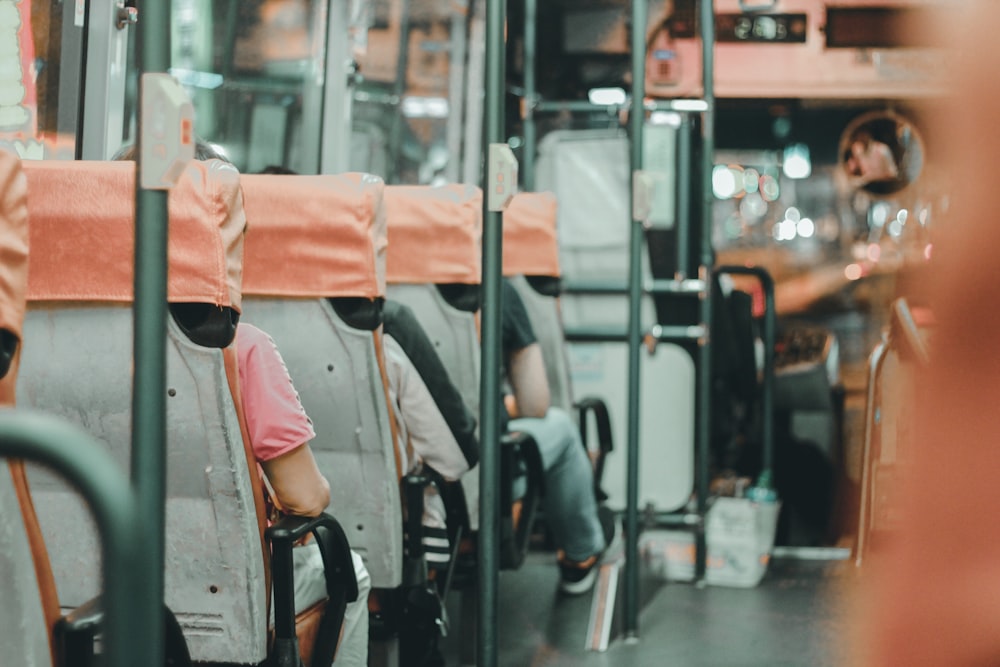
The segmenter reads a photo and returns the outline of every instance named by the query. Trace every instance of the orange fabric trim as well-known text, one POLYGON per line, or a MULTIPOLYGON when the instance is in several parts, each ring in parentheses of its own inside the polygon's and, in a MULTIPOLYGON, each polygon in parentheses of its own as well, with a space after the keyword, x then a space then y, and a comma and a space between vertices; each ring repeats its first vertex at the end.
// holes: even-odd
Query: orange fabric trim
MULTIPOLYGON (((134 162, 56 161, 28 161, 22 166, 27 177, 32 257, 28 271, 27 300, 131 302, 133 297, 135 166, 134 162)), ((173 302, 202 302, 239 309, 245 219, 237 169, 220 160, 192 161, 169 196, 169 300, 173 302)))
POLYGON ((20 160, 10 152, 0 149, 0 328, 8 330, 21 337, 25 308, 24 294, 26 290, 28 270, 28 234, 27 181, 23 173, 20 160))
POLYGON ((387 282, 392 283, 453 283, 480 284, 481 274, 482 193, 479 188, 465 185, 448 185, 439 187, 421 186, 386 186, 385 195, 390 241, 387 256, 387 282))
POLYGON ((400 439, 395 420, 395 414, 392 408, 384 351, 382 333, 382 328, 380 327, 373 332, 373 342, 375 346, 377 362, 385 396, 386 404, 389 410, 389 422, 393 444, 393 450, 397 472, 397 479, 401 479, 405 473, 400 446, 400 439))
POLYGON ((251 446, 241 394, 239 382, 238 357, 235 340, 230 346, 222 350, 227 379, 231 395, 234 402, 250 475, 253 497, 259 532, 264 568, 266 591, 266 609, 269 617, 270 612, 271 586, 270 556, 264 534, 267 526, 267 515, 260 469, 251 446))
POLYGON ((533 275, 559 277, 560 273, 557 227, 557 201, 555 195, 549 192, 535 193, 524 192, 516 194, 503 214, 503 272, 504 276, 533 275))
POLYGON ((387 242, 386 220, 381 179, 365 174, 310 176, 280 175, 243 175, 242 182, 248 225, 243 293, 266 296, 317 297, 355 296, 373 298, 385 295, 385 257, 387 242))
POLYGON ((19 503, 27 537, 32 555, 35 572, 38 584, 46 627, 49 638, 51 656, 57 655, 53 629, 61 614, 56 587, 47 550, 31 497, 23 461, 10 458, 7 462, 19 503))

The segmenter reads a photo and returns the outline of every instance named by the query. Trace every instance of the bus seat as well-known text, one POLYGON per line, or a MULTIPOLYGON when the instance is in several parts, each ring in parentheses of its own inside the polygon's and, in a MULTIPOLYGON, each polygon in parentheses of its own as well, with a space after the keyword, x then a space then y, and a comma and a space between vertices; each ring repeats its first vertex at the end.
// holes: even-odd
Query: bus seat
MULTIPOLYGON (((386 191, 389 238, 387 261, 388 296, 407 305, 414 313, 433 343, 448 374, 475 414, 479 414, 480 352, 478 321, 478 294, 481 272, 482 192, 476 187, 455 185, 438 187, 418 186, 387 186, 386 191)), ((501 440, 501 568, 512 569, 519 566, 526 552, 531 525, 540 502, 543 473, 535 442, 526 434, 504 434, 501 440), (513 473, 523 464, 527 470, 527 491, 521 501, 515 501, 513 473)), ((479 493, 477 473, 462 476, 470 530, 478 530, 479 493)))
POLYGON ((503 244, 503 275, 509 279, 522 298, 543 353, 553 405, 576 415, 584 445, 595 464, 595 492, 601 500, 606 496, 600 489, 605 456, 614 448, 609 411, 603 400, 595 396, 588 396, 574 403, 559 301, 560 287, 560 271, 557 227, 558 207, 555 195, 547 192, 539 193, 524 192, 516 194, 504 213, 503 244), (589 448, 588 425, 592 414, 597 436, 597 448, 589 448))
POLYGON ((382 180, 358 173, 333 176, 243 175, 242 182, 248 225, 244 276, 245 318, 268 332, 278 345, 305 409, 313 421, 317 436, 311 445, 319 467, 331 484, 331 506, 341 517, 353 548, 363 556, 375 589, 399 587, 403 570, 402 511, 399 480, 406 467, 397 457, 381 359, 381 304, 385 291, 384 257, 386 238, 382 180))
POLYGON ((560 272, 557 230, 557 201, 552 193, 523 193, 516 194, 503 214, 503 273, 517 289, 526 307, 545 359, 552 404, 571 413, 573 404, 568 365, 563 339, 561 318, 557 299, 560 289, 560 272))
POLYGON ((890 306, 890 323, 884 330, 880 341, 869 356, 864 435, 861 456, 861 484, 858 509, 857 537, 854 547, 855 564, 860 565, 879 541, 898 529, 900 510, 895 490, 901 479, 910 472, 914 451, 916 413, 920 398, 920 380, 925 376, 931 359, 928 340, 933 322, 926 319, 931 314, 923 310, 920 327, 905 297, 897 297, 890 306))
MULTIPOLYGON (((166 603, 180 622, 193 659, 199 662, 257 664, 268 657, 269 552, 264 543, 264 509, 260 478, 245 439, 235 346, 231 344, 241 303, 244 218, 238 171, 219 160, 191 163, 170 195, 170 278, 167 296, 171 306, 167 335, 167 475, 165 581, 166 603)), ((29 267, 25 337, 33 342, 24 349, 17 388, 22 404, 65 417, 107 444, 114 457, 127 469, 131 442, 131 409, 134 163, 126 162, 38 162, 26 166, 32 247, 37 259, 29 267)), ((95 595, 99 581, 96 533, 77 496, 56 478, 37 468, 29 473, 62 604, 74 606, 95 595)), ((351 582, 339 580, 349 600, 351 582)), ((281 550, 292 548, 286 534, 281 550)))
MULTIPOLYGON (((463 185, 438 186, 386 186, 385 195, 389 241, 386 257, 387 296, 408 306, 416 315, 438 353, 451 379, 462 395, 473 414, 479 414, 480 362, 478 320, 481 267, 482 193, 478 187, 463 185)), ((478 529, 478 474, 467 474, 462 477, 471 530, 478 529)))
MULTIPOLYGON (((3 648, 4 658, 29 667, 50 667, 54 662, 52 627, 60 613, 47 555, 27 489, 22 461, 10 460, 0 467, 0 573, 0 601, 0 644, 3 648)), ((0 334, 5 342, 0 359, 0 406, 14 406, 19 346, 24 318, 28 249, 27 187, 19 159, 9 152, 0 149, 0 250, 3 260, 0 270, 0 334)))

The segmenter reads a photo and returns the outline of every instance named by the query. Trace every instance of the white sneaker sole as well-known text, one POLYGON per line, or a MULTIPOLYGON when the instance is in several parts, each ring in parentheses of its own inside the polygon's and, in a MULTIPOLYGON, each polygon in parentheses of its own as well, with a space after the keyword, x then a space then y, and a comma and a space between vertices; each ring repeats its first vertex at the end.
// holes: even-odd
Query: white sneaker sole
POLYGON ((560 581, 560 590, 564 593, 571 595, 577 595, 585 593, 591 589, 595 583, 598 567, 596 564, 580 581, 574 582, 570 582, 563 580, 560 581))

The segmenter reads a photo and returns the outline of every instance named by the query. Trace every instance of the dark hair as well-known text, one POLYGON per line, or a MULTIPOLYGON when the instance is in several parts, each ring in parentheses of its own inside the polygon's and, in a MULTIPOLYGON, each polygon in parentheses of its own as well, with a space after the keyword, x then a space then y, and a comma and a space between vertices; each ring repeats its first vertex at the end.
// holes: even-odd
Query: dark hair
MULTIPOLYGON (((227 163, 231 164, 231 160, 223 153, 204 140, 196 138, 195 145, 194 159, 201 161, 212 159, 217 159, 227 163)), ((132 143, 122 147, 112 158, 112 160, 119 161, 136 160, 136 144, 132 143)))
POLYGON ((264 175, 298 175, 297 172, 281 165, 270 164, 266 166, 257 173, 264 175))

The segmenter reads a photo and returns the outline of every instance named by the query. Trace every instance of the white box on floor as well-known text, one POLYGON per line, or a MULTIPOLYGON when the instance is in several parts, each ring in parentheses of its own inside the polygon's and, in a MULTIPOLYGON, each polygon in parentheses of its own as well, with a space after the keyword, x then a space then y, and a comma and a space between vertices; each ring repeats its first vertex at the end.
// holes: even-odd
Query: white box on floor
MULTIPOLYGON (((766 571, 774 541, 780 503, 756 502, 742 498, 721 497, 714 500, 706 515, 706 537, 707 543, 706 582, 711 585, 749 588, 758 585, 766 571)), ((640 538, 639 551, 651 572, 665 579, 673 581, 692 581, 694 577, 695 550, 693 533, 687 531, 654 529, 645 531, 640 538)))

